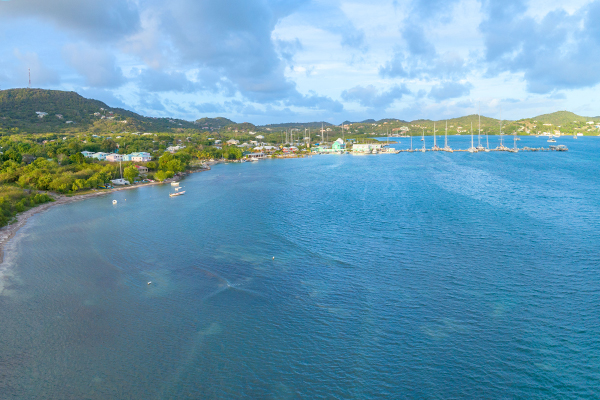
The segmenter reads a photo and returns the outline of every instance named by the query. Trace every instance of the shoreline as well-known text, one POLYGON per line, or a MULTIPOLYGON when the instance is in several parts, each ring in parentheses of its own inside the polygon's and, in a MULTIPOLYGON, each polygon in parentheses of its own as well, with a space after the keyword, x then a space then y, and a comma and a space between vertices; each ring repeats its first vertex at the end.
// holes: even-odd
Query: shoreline
MULTIPOLYGON (((20 228, 24 226, 31 217, 37 214, 42 213, 55 206, 72 203, 94 197, 101 196, 124 190, 129 190, 148 186, 168 184, 179 181, 183 178, 173 179, 162 182, 151 182, 98 191, 78 195, 68 196, 64 195, 52 196, 55 201, 45 203, 20 213, 15 216, 16 221, 10 224, 0 228, 0 267, 4 262, 4 247, 16 234, 20 228)), ((210 171, 212 165, 218 164, 220 162, 206 163, 210 168, 186 172, 188 174, 207 171, 210 171)), ((2 279, 3 268, 0 268, 0 279, 2 279)))

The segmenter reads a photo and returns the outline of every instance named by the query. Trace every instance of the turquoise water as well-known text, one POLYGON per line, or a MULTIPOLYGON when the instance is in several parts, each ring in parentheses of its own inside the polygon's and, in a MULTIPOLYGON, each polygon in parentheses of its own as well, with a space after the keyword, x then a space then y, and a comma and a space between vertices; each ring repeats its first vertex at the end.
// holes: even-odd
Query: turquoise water
MULTIPOLYGON (((222 165, 184 179, 186 196, 169 198, 170 186, 146 187, 58 207, 33 217, 7 247, 0 296, 0 398, 20 399, 353 398, 460 398, 595 399, 600 397, 600 139, 594 138, 557 139, 570 147, 569 153, 408 153, 373 156, 334 155, 222 165)), ((467 148, 471 138, 450 136, 450 146, 467 148)), ((518 145, 548 145, 543 138, 524 138, 518 145)), ((399 148, 410 143, 401 137, 399 148)))

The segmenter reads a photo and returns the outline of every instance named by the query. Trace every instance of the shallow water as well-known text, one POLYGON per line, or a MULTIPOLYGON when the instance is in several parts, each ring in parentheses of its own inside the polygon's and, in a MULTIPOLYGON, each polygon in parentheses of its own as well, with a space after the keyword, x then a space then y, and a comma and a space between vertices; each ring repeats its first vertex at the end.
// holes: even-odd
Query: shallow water
MULTIPOLYGON (((419 153, 371 156, 329 156, 216 166, 212 171, 192 175, 183 182, 187 195, 170 199, 171 187, 146 187, 54 208, 32 218, 7 247, 0 304, 0 398, 121 399, 206 398, 551 398, 594 399, 600 397, 600 195, 599 138, 561 139, 571 150, 566 153, 419 153)), ((543 138, 523 138, 519 146, 548 146, 543 138)), ((449 137, 450 146, 467 148, 471 138, 449 137)), ((402 137, 398 148, 410 143, 402 137)))

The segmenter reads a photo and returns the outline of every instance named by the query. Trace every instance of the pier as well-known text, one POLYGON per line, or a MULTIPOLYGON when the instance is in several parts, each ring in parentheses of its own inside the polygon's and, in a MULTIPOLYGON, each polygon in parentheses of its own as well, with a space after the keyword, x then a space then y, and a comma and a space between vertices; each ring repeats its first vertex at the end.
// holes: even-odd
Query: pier
POLYGON ((542 147, 536 148, 530 147, 516 148, 499 148, 486 150, 484 149, 449 149, 444 148, 420 149, 411 150, 411 149, 396 150, 397 153, 406 152, 429 152, 433 151, 440 152, 468 152, 472 153, 483 152, 509 152, 513 153, 522 152, 529 152, 568 151, 567 147, 563 145, 557 146, 551 146, 547 148, 542 147))

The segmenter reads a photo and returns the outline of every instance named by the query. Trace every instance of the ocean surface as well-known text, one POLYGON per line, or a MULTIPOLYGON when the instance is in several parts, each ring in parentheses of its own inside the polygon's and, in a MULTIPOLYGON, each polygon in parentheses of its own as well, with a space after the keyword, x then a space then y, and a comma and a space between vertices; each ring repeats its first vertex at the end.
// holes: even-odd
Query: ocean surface
MULTIPOLYGON (((399 399, 600 399, 600 138, 556 139, 569 147, 570 152, 518 153, 407 153, 371 156, 325 155, 308 158, 218 165, 211 171, 191 175, 182 182, 186 195, 170 199, 171 185, 146 187, 55 207, 31 218, 7 247, 0 280, 0 399, 399 399)), ((545 138, 523 137, 518 146, 548 146, 545 138)), ((450 136, 450 146, 468 148, 471 138, 450 136)), ((398 149, 410 146, 408 138, 396 138, 398 149)), ((489 137, 491 147, 497 146, 498 137, 489 137)), ((412 145, 421 147, 420 137, 412 145)))

